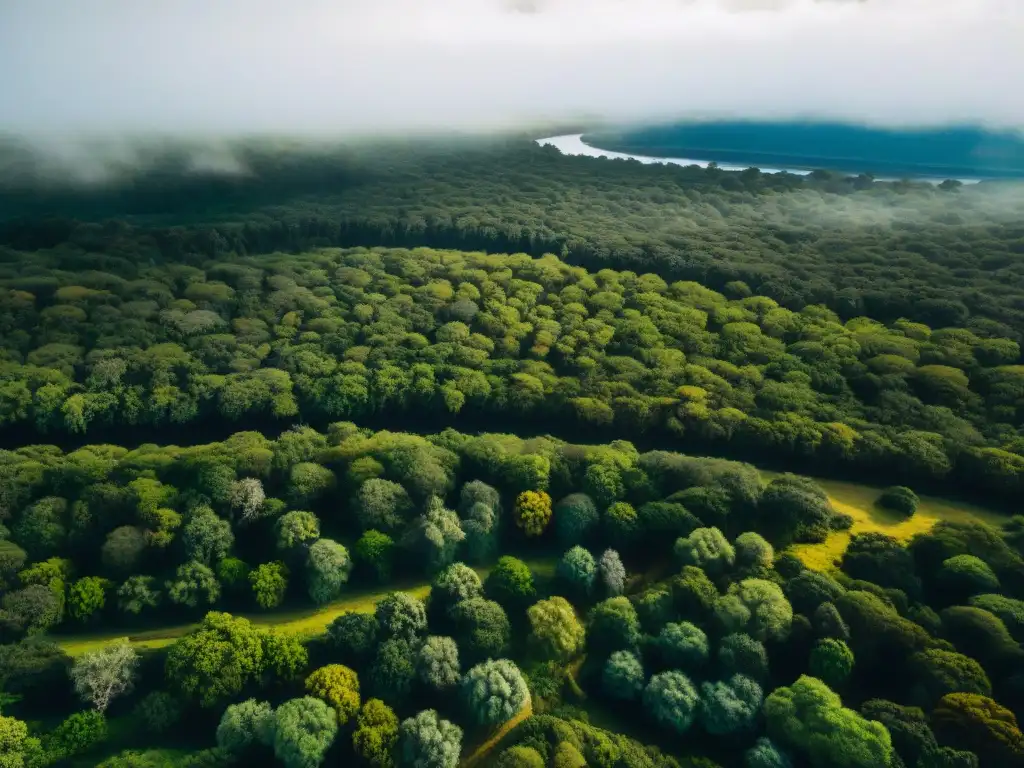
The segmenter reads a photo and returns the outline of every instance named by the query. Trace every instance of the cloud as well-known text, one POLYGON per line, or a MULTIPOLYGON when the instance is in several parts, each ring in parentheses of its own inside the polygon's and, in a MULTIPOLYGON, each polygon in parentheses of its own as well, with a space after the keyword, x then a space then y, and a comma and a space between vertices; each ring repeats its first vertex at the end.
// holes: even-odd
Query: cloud
POLYGON ((6 0, 0 4, 0 131, 49 142, 133 136, 209 139, 268 134, 331 138, 451 130, 475 131, 581 120, 634 121, 681 117, 816 117, 893 125, 965 122, 1024 129, 1024 102, 1014 90, 1024 77, 1024 3, 1014 0, 216 0, 6 0))

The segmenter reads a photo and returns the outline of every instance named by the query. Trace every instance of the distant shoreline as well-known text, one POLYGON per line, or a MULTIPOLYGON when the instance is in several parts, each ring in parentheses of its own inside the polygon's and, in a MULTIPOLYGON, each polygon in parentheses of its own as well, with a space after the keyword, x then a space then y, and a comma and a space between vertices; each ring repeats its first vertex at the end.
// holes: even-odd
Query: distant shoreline
MULTIPOLYGON (((611 159, 631 159, 647 164, 668 164, 684 166, 697 166, 705 168, 714 163, 721 170, 739 172, 756 166, 762 173, 786 173, 804 176, 809 175, 813 169, 793 167, 765 167, 753 161, 705 158, 700 159, 684 157, 658 156, 603 149, 584 142, 584 134, 565 134, 535 140, 538 144, 554 146, 565 155, 604 157, 611 159)), ((964 184, 976 184, 983 180, 978 178, 963 178, 932 176, 904 176, 906 177, 874 177, 878 181, 898 181, 904 178, 914 181, 938 184, 948 179, 952 178, 964 184)), ((825 169, 852 176, 860 175, 866 171, 825 169)))

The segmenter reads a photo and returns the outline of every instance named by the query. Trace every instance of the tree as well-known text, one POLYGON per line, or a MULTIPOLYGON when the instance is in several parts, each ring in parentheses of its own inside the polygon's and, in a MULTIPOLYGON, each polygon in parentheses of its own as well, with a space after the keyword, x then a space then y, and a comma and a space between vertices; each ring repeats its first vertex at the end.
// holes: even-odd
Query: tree
POLYGON ((353 555, 356 563, 361 565, 370 572, 378 583, 385 583, 391 578, 395 549, 395 543, 391 537, 381 532, 372 529, 365 531, 353 548, 353 555))
POLYGON ((815 610, 812 617, 812 623, 819 636, 830 637, 847 642, 850 638, 849 628, 843 620, 836 606, 830 602, 826 602, 819 605, 815 610))
POLYGON ((336 711, 339 725, 344 726, 360 709, 360 689, 359 680, 355 672, 348 667, 338 664, 330 664, 314 671, 305 679, 305 687, 308 694, 325 702, 336 711))
POLYGON ((428 604, 428 613, 443 623, 453 607, 464 600, 483 597, 483 584, 475 571, 462 563, 453 563, 438 574, 431 587, 428 604))
POLYGON ((469 560, 477 563, 489 560, 497 546, 498 532, 498 515, 495 510, 483 503, 478 502, 472 505, 466 513, 461 524, 466 535, 465 548, 469 560))
POLYGON ((514 512, 516 525, 529 537, 536 537, 541 535, 546 528, 552 516, 551 498, 545 491, 524 491, 517 496, 514 512))
POLYGON ((428 500, 426 512, 418 518, 407 535, 407 540, 415 551, 422 557, 428 570, 435 571, 443 568, 454 560, 457 549, 465 537, 457 514, 452 510, 446 508, 440 498, 433 496, 428 500))
POLYGON ((764 710, 770 737, 804 751, 814 768, 872 768, 889 764, 892 753, 891 736, 882 724, 867 720, 854 711, 843 707, 839 696, 820 680, 804 675, 790 686, 777 688, 765 699, 764 710))
POLYGON ((609 656, 604 665, 602 675, 602 682, 603 690, 610 696, 616 699, 630 701, 638 699, 644 687, 645 677, 643 666, 636 654, 629 651, 616 651, 609 656))
POLYGON ((298 506, 307 506, 321 498, 334 487, 336 478, 333 472, 329 469, 313 462, 301 462, 292 466, 289 475, 288 491, 287 496, 292 503, 298 506))
POLYGON ((913 490, 904 486, 892 486, 883 490, 876 503, 880 507, 897 513, 905 517, 911 517, 916 511, 920 500, 913 490))
POLYGON ((564 553, 557 566, 557 576, 565 585, 571 594, 586 596, 591 592, 597 569, 593 556, 586 550, 579 546, 575 546, 564 553))
POLYGON ((376 603, 375 614, 380 631, 380 636, 384 638, 396 638, 410 640, 425 633, 427 626, 426 610, 422 601, 404 592, 392 592, 376 603))
POLYGON ((968 606, 953 606, 940 612, 945 637, 953 643, 959 651, 979 660, 983 666, 999 670, 1012 668, 1024 660, 1024 652, 1013 639, 1000 619, 994 615, 982 609, 968 606))
POLYGON ((288 570, 284 563, 278 561, 270 563, 261 564, 250 572, 248 577, 256 603, 264 609, 272 609, 277 607, 282 603, 287 590, 288 578, 288 570))
POLYGON ((734 546, 737 565, 745 569, 758 570, 770 569, 773 565, 775 554, 774 549, 770 543, 759 534, 755 532, 748 531, 740 534, 734 541, 734 546))
POLYGON ((477 723, 487 726, 497 726, 511 719, 523 709, 530 701, 530 693, 523 675, 514 663, 505 659, 487 661, 477 665, 468 671, 461 682, 461 691, 468 708, 477 723))
POLYGON ((99 712, 105 712, 112 700, 133 690, 139 658, 137 653, 126 638, 121 638, 98 650, 84 654, 76 660, 69 673, 76 692, 83 701, 92 706, 99 712))
POLYGON ((262 633, 261 639, 263 644, 264 670, 264 683, 275 681, 290 682, 299 678, 304 671, 308 663, 308 653, 305 646, 294 634, 282 632, 272 627, 262 633))
POLYGON ((23 768, 26 764, 26 758, 34 747, 38 748, 38 741, 28 736, 28 728, 25 723, 12 717, 0 716, 0 764, 6 768, 23 768))
POLYGON ((782 751, 769 739, 761 736, 753 746, 744 753, 744 768, 792 768, 792 763, 787 754, 782 751))
POLYGON ((413 509, 413 504, 406 490, 398 483, 378 478, 371 478, 362 483, 357 492, 352 504, 361 527, 365 530, 374 529, 387 533, 395 531, 403 527, 413 509))
POLYGON ((518 745, 507 748, 498 756, 494 764, 496 768, 545 768, 545 761, 539 752, 531 747, 518 745))
POLYGON ((981 558, 965 554, 952 557, 944 561, 938 575, 938 582, 943 591, 943 597, 949 602, 961 602, 974 595, 990 592, 997 592, 1001 589, 999 579, 989 566, 981 558))
POLYGON ((604 532, 608 541, 619 543, 623 547, 632 544, 639 532, 638 516, 635 508, 629 503, 620 501, 613 504, 606 509, 603 519, 604 532))
POLYGON ((870 581, 883 587, 889 587, 902 590, 912 599, 920 593, 920 580, 916 573, 914 559, 910 551, 896 539, 881 533, 870 532, 853 535, 842 558, 842 570, 855 579, 870 581))
POLYGON ((146 532, 136 526, 122 526, 115 529, 108 534, 101 552, 101 558, 104 566, 112 573, 118 575, 130 574, 138 568, 143 554, 147 546, 146 532))
POLYGON ((283 551, 292 550, 309 544, 320 536, 320 526, 318 518, 311 512, 305 511, 290 511, 281 516, 276 522, 277 542, 278 548, 283 551))
POLYGON ((607 599, 599 603, 591 610, 588 621, 587 638, 587 646, 593 653, 601 655, 618 650, 632 650, 637 647, 640 637, 640 627, 635 608, 627 598, 620 596, 607 599))
POLYGON ((159 605, 161 594, 156 587, 156 579, 151 576, 136 575, 128 578, 117 590, 118 608, 123 612, 137 615, 148 608, 154 608, 159 605))
POLYGON ((208 565, 216 564, 228 554, 234 543, 234 536, 229 522, 218 517, 209 506, 199 506, 193 510, 182 532, 182 540, 188 559, 208 565))
POLYGON ((415 677, 415 662, 416 658, 415 647, 409 639, 394 638, 385 641, 379 645, 369 670, 368 687, 371 693, 376 697, 394 702, 396 706, 401 706, 410 695, 415 677))
POLYGON ((589 465, 584 472, 583 485, 584 490, 589 494, 600 507, 606 508, 624 495, 625 489, 619 469, 612 463, 597 462, 589 465))
POLYGON ((20 590, 9 592, 2 598, 0 616, 14 631, 32 634, 43 632, 60 623, 63 617, 64 601, 64 586, 62 582, 56 581, 47 586, 32 585, 20 590))
POLYGON ((261 633, 246 619, 233 617, 227 613, 209 612, 196 630, 172 644, 167 654, 165 669, 168 682, 186 696, 195 699, 204 707, 212 707, 227 699, 237 696, 246 686, 259 678, 265 666, 263 637, 261 633))
POLYGON ((989 697, 970 693, 953 693, 942 696, 932 713, 932 724, 938 741, 945 746, 971 751, 977 754, 983 768, 1020 765, 1024 758, 1024 739, 1013 713, 989 697))
POLYGON ((512 556, 502 556, 488 574, 484 584, 484 593, 488 598, 497 602, 510 611, 524 610, 536 597, 536 590, 532 573, 524 562, 512 556))
POLYGON ((610 597, 621 595, 625 591, 626 571, 617 551, 613 549, 606 549, 598 562, 598 570, 606 595, 610 597))
POLYGON ((228 502, 240 522, 245 523, 252 522, 264 516, 266 496, 261 481, 256 478, 243 478, 232 483, 229 491, 228 502))
POLYGON ((360 668, 376 647, 379 628, 376 615, 350 612, 342 614, 327 627, 327 643, 342 662, 360 668))
POLYGON ((712 575, 720 574, 732 567, 735 561, 735 551, 719 528, 697 528, 686 537, 677 539, 675 546, 675 555, 683 565, 695 566, 712 575))
POLYGON ((714 735, 726 735, 750 729, 753 724, 762 704, 763 692, 760 685, 750 678, 740 675, 735 675, 727 680, 702 683, 699 716, 702 725, 707 732, 714 735))
POLYGON ((335 541, 328 539, 319 539, 311 545, 308 552, 306 566, 309 597, 319 604, 330 602, 339 596, 345 583, 347 583, 352 567, 352 563, 346 548, 335 541))
POLYGON ((401 764, 413 768, 457 768, 461 750, 462 731, 459 727, 446 720, 440 718, 435 710, 425 710, 401 723, 399 735, 401 746, 401 764))
POLYGON ((562 545, 568 547, 585 543, 596 528, 599 518, 597 509, 592 499, 584 493, 574 493, 560 500, 553 509, 553 516, 556 535, 562 545))
POLYGON ((352 739, 354 753, 367 764, 376 768, 391 768, 394 763, 394 754, 398 739, 399 722, 393 710, 379 699, 368 699, 357 717, 357 723, 352 739))
POLYGON ((950 693, 970 693, 988 696, 992 695, 992 686, 983 668, 975 659, 953 651, 933 648, 913 654, 910 658, 910 667, 916 682, 914 693, 926 706, 931 707, 942 697, 950 693))
POLYGON ((658 652, 667 667, 697 672, 706 662, 709 655, 709 645, 707 635, 697 626, 689 622, 666 624, 659 633, 656 640, 658 652))
POLYGON ((180 702, 172 695, 164 691, 153 691, 143 697, 134 711, 138 717, 145 725, 148 732, 153 735, 161 735, 165 734, 177 725, 182 715, 182 708, 180 702))
POLYGON ((64 544, 67 533, 64 521, 67 516, 68 503, 66 499, 51 496, 38 500, 23 511, 12 530, 14 540, 36 561, 59 553, 64 544))
POLYGON ((274 715, 273 742, 275 756, 288 768, 316 768, 320 766, 337 733, 338 723, 336 712, 321 700, 307 696, 286 701, 277 708, 274 715))
POLYGON ((652 676, 643 692, 643 703, 645 708, 659 724, 679 734, 685 733, 690 727, 695 719, 700 701, 697 689, 685 674, 675 671, 668 671, 652 676))
POLYGON ((684 566, 676 577, 671 582, 672 598, 677 611, 682 617, 703 620, 710 614, 719 596, 717 589, 701 568, 694 566, 684 566))
POLYGON ((840 688, 849 679, 854 667, 854 655, 844 641, 826 638, 818 641, 812 650, 809 662, 808 670, 811 675, 823 681, 832 688, 840 688))
POLYGON ((419 649, 416 662, 417 677, 422 683, 435 690, 443 692, 451 688, 459 681, 460 675, 459 648, 451 637, 437 636, 430 636, 419 649))
POLYGON ((47 744, 50 755, 59 759, 67 760, 88 752, 107 739, 107 726, 106 719, 102 713, 97 711, 75 712, 67 718, 48 735, 47 744))
POLYGON ((527 614, 531 629, 530 640, 546 659, 569 660, 582 650, 585 640, 585 629, 578 620, 571 604, 562 597, 556 596, 546 600, 539 601, 528 609, 527 614))
POLYGON ((810 570, 805 570, 788 580, 784 586, 784 592, 791 602, 794 610, 805 615, 811 615, 823 602, 833 602, 847 591, 844 587, 828 575, 810 570))
POLYGON ((763 644, 743 632, 728 635, 722 639, 717 652, 717 659, 721 674, 730 677, 736 674, 740 674, 761 682, 767 681, 769 671, 769 662, 767 652, 763 644))
POLYGON ((726 632, 733 633, 743 631, 760 640, 783 640, 788 636, 793 619, 793 609, 779 586, 773 582, 761 579, 745 579, 730 586, 729 592, 717 600, 715 606, 715 617, 726 632))
POLYGON ((872 699, 861 705, 861 713, 865 718, 882 723, 889 732, 894 749, 908 766, 917 766, 920 759, 934 752, 939 748, 928 722, 928 718, 921 709, 914 707, 906 707, 881 699, 872 699))
POLYGON ((969 600, 970 606, 987 611, 999 618, 1015 640, 1020 641, 1024 640, 1024 601, 1015 599, 999 594, 982 594, 973 596, 969 600))
POLYGON ((274 712, 270 704, 250 698, 240 703, 230 705, 225 709, 216 731, 216 740, 219 748, 234 756, 241 756, 253 746, 259 744, 266 746, 272 746, 275 721, 274 712))
POLYGON ((84 577, 73 582, 68 589, 67 607, 72 616, 79 621, 87 621, 103 610, 106 603, 106 591, 110 584, 107 580, 99 577, 84 577))
POLYGON ((475 598, 458 603, 452 610, 451 615, 454 636, 466 661, 471 663, 485 659, 499 657, 506 651, 511 635, 511 629, 507 615, 502 607, 496 602, 480 598, 475 598))
POLYGON ((220 586, 213 571, 201 563, 192 561, 178 567, 175 580, 165 584, 168 596, 172 602, 192 608, 198 607, 201 602, 210 605, 216 602, 220 595, 220 586))

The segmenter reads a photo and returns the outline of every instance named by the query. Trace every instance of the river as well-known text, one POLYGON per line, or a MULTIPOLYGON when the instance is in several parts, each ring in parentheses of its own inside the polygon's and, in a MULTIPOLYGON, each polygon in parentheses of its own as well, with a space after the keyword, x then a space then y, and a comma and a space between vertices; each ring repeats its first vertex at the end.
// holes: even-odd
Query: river
MULTIPOLYGON (((611 159, 632 159, 647 164, 673 164, 683 166, 697 166, 705 168, 715 161, 668 157, 655 157, 630 154, 601 149, 582 142, 582 134, 569 134, 537 139, 537 144, 555 146, 562 154, 596 157, 603 157, 611 159)), ((799 175, 809 175, 811 171, 807 169, 759 167, 763 173, 789 173, 799 175)), ((716 163, 720 169, 728 171, 745 171, 749 166, 726 163, 716 163)), ((937 184, 945 180, 938 178, 917 178, 913 180, 937 184)), ((959 179, 960 183, 969 184, 979 183, 979 179, 959 179)), ((892 178, 878 178, 877 181, 897 181, 892 178)), ((858 175, 862 171, 848 171, 848 175, 858 175)))

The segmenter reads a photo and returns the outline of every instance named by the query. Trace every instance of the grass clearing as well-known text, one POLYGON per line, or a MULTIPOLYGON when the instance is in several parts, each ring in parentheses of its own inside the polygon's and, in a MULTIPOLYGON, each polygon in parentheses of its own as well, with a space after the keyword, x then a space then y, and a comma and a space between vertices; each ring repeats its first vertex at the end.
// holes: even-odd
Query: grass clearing
MULTIPOLYGON (((791 550, 809 568, 822 571, 834 568, 845 550, 853 533, 880 532, 906 542, 915 534, 926 532, 941 520, 960 521, 977 520, 998 526, 1006 522, 1007 516, 967 503, 920 495, 921 502, 915 514, 909 518, 905 518, 875 505, 884 488, 849 482, 812 478, 824 488, 836 510, 850 515, 854 521, 850 531, 834 532, 822 544, 800 544, 791 546, 791 550)), ((780 473, 761 472, 766 481, 780 473)))
MULTIPOLYGON (((307 639, 323 633, 331 622, 340 615, 350 612, 372 613, 377 602, 391 591, 402 591, 421 599, 427 598, 430 590, 429 584, 421 582, 360 589, 350 592, 340 599, 320 607, 309 607, 297 610, 250 614, 237 614, 260 626, 272 626, 280 631, 307 639)), ((73 657, 101 648, 116 639, 127 636, 134 647, 140 650, 158 649, 167 646, 196 627, 195 623, 132 632, 127 631, 60 637, 54 638, 65 651, 73 657)), ((551 558, 525 561, 537 577, 551 577, 554 573, 556 561, 551 558)), ((490 567, 475 569, 482 578, 486 577, 490 567)))

